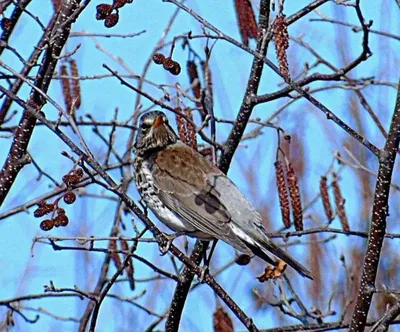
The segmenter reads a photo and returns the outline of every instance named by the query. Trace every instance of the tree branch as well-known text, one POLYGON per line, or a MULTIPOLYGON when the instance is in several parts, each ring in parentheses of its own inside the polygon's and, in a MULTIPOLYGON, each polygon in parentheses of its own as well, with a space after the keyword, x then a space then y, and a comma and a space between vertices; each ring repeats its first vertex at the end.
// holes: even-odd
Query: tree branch
POLYGON ((378 175, 377 180, 374 198, 372 217, 367 250, 364 260, 362 275, 356 304, 351 321, 350 331, 360 331, 364 330, 371 302, 375 287, 375 281, 379 263, 380 255, 386 229, 386 219, 388 215, 388 203, 390 192, 390 184, 400 140, 400 85, 399 87, 395 107, 387 140, 385 146, 380 155, 378 175))

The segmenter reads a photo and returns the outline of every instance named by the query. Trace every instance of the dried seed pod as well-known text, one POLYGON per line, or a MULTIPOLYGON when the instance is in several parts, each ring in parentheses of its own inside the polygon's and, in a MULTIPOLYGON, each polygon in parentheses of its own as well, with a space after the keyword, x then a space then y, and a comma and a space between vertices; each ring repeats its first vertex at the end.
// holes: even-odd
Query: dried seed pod
POLYGON ((163 62, 163 67, 164 69, 169 71, 170 70, 174 67, 175 63, 174 65, 175 61, 171 59, 173 58, 167 57, 166 57, 163 62))
POLYGON ((40 228, 44 231, 48 231, 51 230, 54 226, 54 221, 50 219, 45 219, 47 220, 43 220, 40 224, 40 228))
POLYGON ((77 176, 80 178, 83 176, 83 169, 81 168, 77 168, 74 172, 76 175, 77 176))
POLYGON ((213 314, 213 318, 214 332, 234 332, 233 324, 232 321, 227 312, 225 312, 222 308, 218 308, 213 314))
POLYGON ((128 2, 125 0, 113 0, 113 8, 116 9, 121 8, 128 2))
POLYGON ((333 219, 333 214, 332 207, 330 201, 328 189, 327 178, 326 176, 322 176, 320 182, 320 193, 322 202, 326 217, 327 217, 329 221, 333 219))
POLYGON ((185 111, 186 117, 193 123, 188 122, 187 123, 187 129, 188 145, 197 151, 198 149, 196 134, 196 129, 193 124, 191 124, 194 123, 194 119, 193 114, 190 109, 191 108, 186 108, 185 111))
POLYGON ((283 14, 279 14, 276 18, 274 24, 274 36, 275 46, 280 72, 286 82, 290 81, 289 65, 288 64, 286 51, 289 46, 289 37, 285 17, 283 14))
POLYGON ((53 218, 55 228, 56 227, 63 227, 67 226, 69 221, 67 216, 64 214, 60 214, 53 218))
POLYGON ((239 30, 243 42, 247 47, 249 44, 249 39, 252 38, 256 39, 258 34, 258 29, 256 21, 254 12, 252 8, 250 0, 235 0, 235 7, 238 23, 239 30))
POLYGON ((237 256, 235 260, 235 263, 241 266, 244 266, 249 264, 251 260, 251 256, 250 255, 242 254, 238 256, 237 256))
POLYGON ((104 26, 107 28, 111 28, 115 26, 118 23, 119 19, 119 15, 116 13, 112 13, 114 14, 110 14, 105 18, 104 22, 104 26))
POLYGON ((262 283, 270 279, 274 279, 274 280, 282 276, 285 270, 286 270, 287 264, 282 260, 278 259, 275 263, 275 266, 271 267, 267 266, 263 274, 256 278, 262 283))
POLYGON ((44 208, 39 208, 41 207, 37 208, 34 212, 34 217, 37 218, 43 217, 47 212, 46 211, 44 208))
POLYGON ((155 53, 152 58, 154 63, 159 65, 164 63, 163 62, 165 61, 165 57, 164 54, 160 53, 155 53))
POLYGON ((70 81, 68 77, 69 76, 68 74, 66 65, 62 65, 60 68, 60 76, 65 76, 60 80, 61 82, 62 92, 67 113, 71 114, 73 111, 73 107, 72 96, 70 86, 70 81))
POLYGON ((293 218, 294 224, 297 231, 303 231, 303 211, 301 202, 300 191, 297 177, 291 164, 292 163, 288 163, 287 166, 287 174, 286 172, 288 186, 290 195, 292 208, 293 218))
POLYGON ((48 203, 44 201, 42 201, 37 204, 38 206, 38 207, 34 212, 34 217, 37 218, 41 217, 49 213, 53 212, 54 208, 55 210, 55 205, 53 204, 48 203))
POLYGON ((65 184, 69 187, 73 185, 78 183, 81 180, 83 173, 82 169, 76 169, 78 170, 73 170, 66 175, 63 176, 62 179, 65 184))
POLYGON ((276 183, 278 191, 280 207, 281 210, 282 220, 286 228, 290 228, 291 224, 290 219, 290 209, 288 189, 286 183, 282 161, 277 160, 274 165, 275 165, 276 183))
POLYGON ((337 180, 337 176, 334 172, 333 175, 333 179, 334 179, 332 183, 334 193, 334 197, 336 208, 336 212, 339 217, 342 227, 344 231, 350 231, 350 229, 347 217, 344 206, 345 204, 345 200, 342 195, 341 192, 338 181, 337 180))
POLYGON ((1 21, 0 23, 1 27, 4 31, 9 31, 11 29, 12 25, 12 20, 8 18, 4 17, 1 21))
POLYGON ((170 69, 169 70, 170 73, 176 76, 180 74, 181 70, 181 67, 179 63, 175 61, 174 60, 174 64, 172 68, 170 69))
POLYGON ((69 65, 70 63, 70 68, 71 76, 75 78, 70 80, 71 84, 72 95, 74 103, 75 109, 79 109, 81 105, 81 90, 79 77, 79 73, 77 64, 75 60, 70 60, 69 65))
POLYGON ((179 107, 175 108, 175 110, 177 113, 175 115, 176 122, 179 136, 181 141, 185 143, 186 144, 188 143, 187 130, 186 124, 187 124, 185 119, 180 115, 178 114, 182 114, 182 109, 179 107))
POLYGON ((63 198, 65 203, 68 204, 73 204, 75 202, 76 198, 76 194, 72 192, 67 192, 64 196, 63 198))
POLYGON ((113 9, 111 5, 103 3, 96 6, 96 19, 99 20, 103 20, 111 13, 113 9))

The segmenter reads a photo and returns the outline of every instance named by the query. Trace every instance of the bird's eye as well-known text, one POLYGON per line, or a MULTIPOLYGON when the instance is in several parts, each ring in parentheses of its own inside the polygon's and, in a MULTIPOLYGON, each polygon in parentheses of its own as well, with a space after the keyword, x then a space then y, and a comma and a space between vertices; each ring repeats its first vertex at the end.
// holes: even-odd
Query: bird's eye
POLYGON ((147 122, 143 122, 141 126, 142 128, 142 130, 146 130, 150 128, 151 126, 151 124, 147 122))

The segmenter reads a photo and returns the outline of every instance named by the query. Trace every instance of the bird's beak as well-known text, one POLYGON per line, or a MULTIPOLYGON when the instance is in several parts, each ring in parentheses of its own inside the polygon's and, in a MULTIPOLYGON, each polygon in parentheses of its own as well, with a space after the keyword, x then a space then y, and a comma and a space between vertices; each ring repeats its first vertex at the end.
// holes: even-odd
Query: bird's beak
POLYGON ((156 128, 164 124, 164 121, 162 116, 158 116, 154 122, 152 126, 154 128, 156 128))

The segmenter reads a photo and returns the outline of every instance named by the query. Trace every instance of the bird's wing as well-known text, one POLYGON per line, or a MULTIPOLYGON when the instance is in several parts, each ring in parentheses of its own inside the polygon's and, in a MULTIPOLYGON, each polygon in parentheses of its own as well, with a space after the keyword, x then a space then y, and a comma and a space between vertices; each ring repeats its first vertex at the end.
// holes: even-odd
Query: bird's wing
POLYGON ((158 196, 163 203, 176 214, 192 225, 193 227, 202 232, 227 242, 239 250, 246 252, 250 250, 237 237, 233 232, 230 225, 231 219, 231 215, 226 207, 220 199, 220 194, 208 179, 210 174, 225 176, 219 170, 205 159, 200 157, 196 152, 180 142, 157 153, 154 159, 153 168, 153 173, 155 184, 159 191, 158 196))

